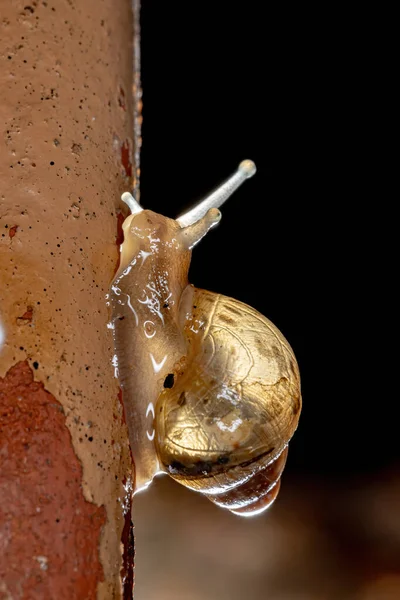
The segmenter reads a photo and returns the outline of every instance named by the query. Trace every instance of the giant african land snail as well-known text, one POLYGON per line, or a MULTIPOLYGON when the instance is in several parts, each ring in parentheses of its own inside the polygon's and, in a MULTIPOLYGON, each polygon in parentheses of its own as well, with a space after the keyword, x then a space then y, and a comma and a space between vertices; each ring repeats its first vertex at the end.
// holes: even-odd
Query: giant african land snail
POLYGON ((255 164, 244 160, 236 172, 219 188, 189 212, 174 220, 142 208, 128 192, 121 196, 132 212, 123 223, 124 241, 121 247, 120 265, 109 294, 115 348, 114 365, 119 376, 135 467, 135 492, 145 488, 157 473, 166 472, 185 486, 201 492, 218 505, 245 516, 260 512, 270 505, 279 491, 280 477, 285 464, 288 443, 297 426, 301 407, 300 378, 295 356, 287 341, 271 322, 251 307, 231 298, 196 288, 187 282, 192 248, 221 218, 218 208, 244 180, 255 173, 255 164))

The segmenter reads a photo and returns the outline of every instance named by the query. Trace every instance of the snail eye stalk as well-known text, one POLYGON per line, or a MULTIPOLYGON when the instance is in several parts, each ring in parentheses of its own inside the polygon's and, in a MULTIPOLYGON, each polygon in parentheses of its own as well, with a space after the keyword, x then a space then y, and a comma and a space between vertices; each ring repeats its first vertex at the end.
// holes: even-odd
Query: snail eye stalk
POLYGON ((212 208, 219 208, 242 184, 247 179, 253 176, 256 172, 256 167, 253 161, 249 160, 244 160, 239 165, 236 171, 227 180, 190 210, 177 218, 177 222, 183 227, 191 225, 200 219, 212 208))

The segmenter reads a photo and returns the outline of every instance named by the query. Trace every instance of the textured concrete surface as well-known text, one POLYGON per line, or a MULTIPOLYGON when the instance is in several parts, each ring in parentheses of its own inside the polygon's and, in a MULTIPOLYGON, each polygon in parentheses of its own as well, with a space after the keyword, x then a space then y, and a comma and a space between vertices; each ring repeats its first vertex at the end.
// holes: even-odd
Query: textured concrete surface
POLYGON ((99 534, 106 521, 106 512, 103 506, 98 506, 84 499, 81 485, 82 467, 74 451, 61 404, 49 393, 45 391, 42 383, 34 381, 33 373, 26 360, 11 368, 4 379, 0 379, 0 428, 1 444, 0 509, 0 598, 48 598, 69 597, 96 598, 96 582, 104 577, 98 554, 99 534))
POLYGON ((1 583, 6 598, 46 597, 34 591, 37 574, 45 590, 59 590, 51 598, 93 598, 97 593, 105 598, 121 597, 121 576, 126 583, 125 598, 131 597, 132 559, 127 549, 131 525, 129 515, 132 475, 132 464, 118 385, 111 365, 112 341, 106 326, 108 315, 104 297, 118 261, 117 230, 120 194, 130 188, 134 177, 132 24, 131 1, 91 0, 84 2, 61 0, 57 2, 2 2, 0 17, 0 122, 2 127, 0 145, 0 374, 3 381, 1 404, 5 411, 0 418, 0 484, 3 490, 0 529, 0 571, 10 571, 12 578, 1 583), (29 523, 37 538, 31 552, 17 540, 29 523), (44 518, 39 501, 43 494, 50 497, 54 518, 44 518), (57 522, 57 504, 61 512, 68 509, 75 516, 57 522), (64 560, 60 549, 67 538, 69 552, 71 560, 64 560), (62 587, 62 581, 74 582, 73 588, 62 587), (91 561, 90 573, 86 573, 85 561, 91 561), (14 440, 11 427, 21 436, 14 440), (22 576, 16 583, 15 570, 22 576))

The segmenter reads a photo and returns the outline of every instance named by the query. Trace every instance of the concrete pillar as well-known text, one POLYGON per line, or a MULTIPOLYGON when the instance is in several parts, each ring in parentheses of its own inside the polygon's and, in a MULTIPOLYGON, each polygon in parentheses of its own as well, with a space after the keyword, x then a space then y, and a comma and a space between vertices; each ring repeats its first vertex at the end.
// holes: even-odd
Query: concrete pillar
POLYGON ((133 18, 130 0, 53 0, 32 2, 0 0, 0 119, 1 129, 0 152, 0 597, 14 600, 28 598, 86 599, 99 598, 131 598, 133 581, 133 542, 130 512, 133 475, 131 457, 118 384, 110 364, 113 352, 105 297, 118 261, 117 228, 121 192, 132 189, 135 171, 134 102, 133 18))

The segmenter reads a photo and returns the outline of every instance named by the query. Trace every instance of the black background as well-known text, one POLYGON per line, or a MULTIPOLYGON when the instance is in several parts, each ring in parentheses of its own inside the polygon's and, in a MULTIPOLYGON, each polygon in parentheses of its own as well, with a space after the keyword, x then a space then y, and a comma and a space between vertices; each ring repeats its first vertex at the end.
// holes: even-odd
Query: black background
POLYGON ((242 186, 222 209, 222 222, 194 250, 190 275, 192 284, 237 298, 257 308, 277 325, 295 350, 302 376, 303 412, 291 448, 286 469, 301 473, 349 476, 364 473, 375 475, 399 461, 397 398, 384 392, 381 383, 391 375, 378 364, 389 350, 369 339, 381 326, 379 319, 366 305, 377 284, 371 273, 371 259, 362 234, 366 206, 361 184, 368 175, 359 173, 360 150, 365 141, 364 108, 356 87, 366 62, 361 48, 353 49, 354 25, 346 28, 346 16, 306 8, 253 2, 244 3, 210 2, 172 3, 144 0, 142 7, 143 144, 141 162, 141 204, 173 218, 225 179, 243 158, 252 158, 258 167, 257 175, 242 186))

